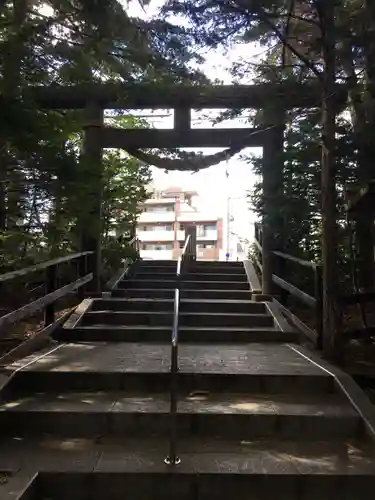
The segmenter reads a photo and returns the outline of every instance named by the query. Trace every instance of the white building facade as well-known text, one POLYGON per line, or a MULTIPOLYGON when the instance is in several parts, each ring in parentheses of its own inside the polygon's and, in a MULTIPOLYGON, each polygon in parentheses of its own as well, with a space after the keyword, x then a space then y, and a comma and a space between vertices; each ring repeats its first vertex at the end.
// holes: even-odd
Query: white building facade
POLYGON ((143 210, 138 219, 136 234, 140 243, 140 254, 143 259, 162 260, 177 259, 185 242, 185 227, 192 225, 196 226, 197 232, 197 259, 204 260, 221 260, 223 251, 223 227, 222 220, 212 213, 203 212, 194 207, 193 201, 197 198, 197 193, 189 191, 184 191, 180 188, 169 188, 163 191, 155 191, 152 197, 143 204, 143 210))

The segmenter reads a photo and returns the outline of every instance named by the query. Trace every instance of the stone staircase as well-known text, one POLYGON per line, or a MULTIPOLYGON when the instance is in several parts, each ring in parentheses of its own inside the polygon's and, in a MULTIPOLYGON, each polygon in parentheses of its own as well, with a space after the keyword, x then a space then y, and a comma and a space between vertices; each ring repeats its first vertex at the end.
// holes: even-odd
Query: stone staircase
POLYGON ((12 380, 3 388, 0 412, 0 469, 8 478, 0 488, 0 499, 47 500, 157 500, 206 500, 235 498, 252 499, 324 500, 334 495, 343 499, 367 499, 375 496, 375 455, 361 416, 337 388, 333 376, 301 354, 295 332, 281 330, 269 304, 253 302, 242 263, 198 262, 191 265, 181 284, 177 429, 180 466, 166 466, 164 460, 168 453, 170 424, 169 405, 171 330, 173 315, 176 262, 146 261, 140 263, 131 276, 120 281, 110 297, 84 300, 75 314, 55 336, 52 346, 7 367, 12 380))

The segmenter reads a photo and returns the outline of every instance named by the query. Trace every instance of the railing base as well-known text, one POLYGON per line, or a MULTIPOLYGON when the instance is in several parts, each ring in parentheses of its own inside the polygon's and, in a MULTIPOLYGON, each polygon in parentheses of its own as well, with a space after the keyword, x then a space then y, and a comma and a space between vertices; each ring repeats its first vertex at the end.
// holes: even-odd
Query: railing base
POLYGON ((167 456, 164 461, 165 464, 169 466, 178 466, 180 463, 181 465, 181 459, 177 456, 173 457, 172 459, 168 456, 167 456))

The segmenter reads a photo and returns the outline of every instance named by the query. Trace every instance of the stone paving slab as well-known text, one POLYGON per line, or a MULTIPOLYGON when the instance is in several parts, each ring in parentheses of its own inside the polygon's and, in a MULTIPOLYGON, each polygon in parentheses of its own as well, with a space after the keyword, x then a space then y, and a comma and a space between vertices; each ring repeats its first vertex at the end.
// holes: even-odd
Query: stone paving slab
MULTIPOLYGON (((211 393, 197 391, 187 395, 178 396, 177 410, 181 413, 245 414, 304 415, 318 415, 330 417, 351 416, 357 416, 357 413, 347 401, 342 399, 339 395, 316 395, 302 394, 297 398, 287 394, 251 394, 211 393)), ((169 393, 142 393, 112 392, 63 392, 61 393, 38 393, 25 396, 21 395, 0 405, 0 422, 2 413, 27 412, 65 412, 100 413, 113 412, 136 413, 170 413, 169 393)))
MULTIPOLYGON (((170 346, 157 344, 121 343, 87 343, 78 344, 63 344, 53 352, 40 359, 41 353, 27 357, 20 361, 8 366, 11 371, 24 366, 23 371, 44 371, 95 372, 170 372, 170 346)), ((327 378, 326 373, 291 349, 287 344, 270 344, 253 343, 233 346, 229 345, 180 345, 179 350, 179 366, 182 373, 215 373, 232 375, 251 374, 292 375, 307 375, 327 378)))

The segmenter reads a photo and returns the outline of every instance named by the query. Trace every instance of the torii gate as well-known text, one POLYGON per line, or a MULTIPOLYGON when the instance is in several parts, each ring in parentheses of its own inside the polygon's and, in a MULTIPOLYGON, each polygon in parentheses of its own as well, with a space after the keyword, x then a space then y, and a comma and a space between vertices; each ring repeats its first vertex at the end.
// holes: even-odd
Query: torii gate
MULTIPOLYGON (((311 85, 294 83, 253 85, 201 86, 178 84, 170 86, 151 84, 128 84, 103 84, 36 87, 28 89, 28 95, 43 109, 86 109, 86 122, 84 132, 84 142, 83 161, 88 163, 93 177, 100 181, 102 170, 102 148, 115 148, 134 149, 138 148, 215 147, 229 147, 240 142, 243 147, 263 147, 263 184, 264 206, 262 237, 262 293, 267 295, 272 293, 272 253, 277 243, 275 235, 280 226, 270 215, 275 210, 283 184, 283 152, 285 113, 287 109, 302 107, 307 108, 321 107, 321 90, 318 84, 311 85), (262 126, 255 128, 215 129, 191 129, 191 109, 213 109, 217 108, 243 109, 248 108, 263 109, 262 126), (121 129, 104 126, 104 109, 161 109, 170 108, 174 109, 174 129, 121 129)), ((96 279, 100 274, 101 251, 100 244, 100 226, 98 222, 96 230, 87 234, 83 244, 83 250, 94 250, 97 256, 96 269, 96 279)), ((335 96, 339 109, 346 101, 346 90, 338 85, 335 96)), ((97 201, 95 209, 99 222, 101 216, 101 194, 99 190, 93 195, 97 201)))

